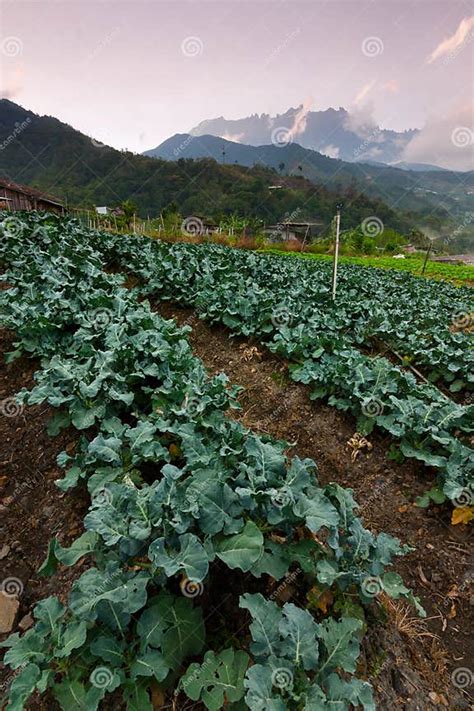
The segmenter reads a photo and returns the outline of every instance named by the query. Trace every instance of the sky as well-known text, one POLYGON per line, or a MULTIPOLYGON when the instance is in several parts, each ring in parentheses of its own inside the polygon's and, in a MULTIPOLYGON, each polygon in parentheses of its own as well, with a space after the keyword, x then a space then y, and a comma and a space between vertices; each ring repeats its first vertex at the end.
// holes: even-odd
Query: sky
MULTIPOLYGON (((466 0, 109 0, 0 0, 0 86, 2 95, 40 114, 51 114, 106 144, 139 152, 154 147, 173 134, 186 132, 203 120, 220 116, 238 118, 255 113, 277 114, 309 101, 313 110, 342 107, 369 115, 380 127, 399 130, 417 127, 424 130, 409 148, 409 160, 424 160, 441 138, 460 128, 460 140, 472 144, 473 57, 474 5, 466 0)), ((445 150, 453 152, 452 140, 445 150)))

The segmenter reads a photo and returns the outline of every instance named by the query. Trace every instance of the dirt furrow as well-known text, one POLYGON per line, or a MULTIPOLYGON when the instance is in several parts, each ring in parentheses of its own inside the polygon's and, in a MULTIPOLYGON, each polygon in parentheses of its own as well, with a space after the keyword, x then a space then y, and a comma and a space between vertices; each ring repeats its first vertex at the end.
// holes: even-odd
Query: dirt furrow
MULTIPOLYGON (((83 532, 82 520, 87 509, 87 496, 77 491, 64 494, 54 485, 54 480, 62 478, 63 472, 55 461, 61 450, 72 448, 79 434, 72 428, 53 438, 47 434, 46 428, 53 411, 49 406, 40 405, 24 408, 15 403, 14 396, 23 387, 32 388, 36 362, 23 357, 7 365, 2 356, 12 349, 13 336, 5 331, 0 331, 0 521, 0 584, 4 593, 0 592, 0 618, 7 624, 12 599, 18 599, 19 603, 11 631, 20 632, 31 627, 33 622, 31 614, 36 602, 53 594, 65 602, 72 583, 82 572, 81 565, 70 568, 61 567, 53 576, 45 578, 38 575, 37 571, 46 556, 49 541, 55 535, 65 546, 83 532)), ((12 677, 11 669, 0 668, 0 703, 12 677)), ((49 708, 32 701, 30 709, 49 708)), ((6 632, 0 635, 0 642, 8 636, 6 632)))

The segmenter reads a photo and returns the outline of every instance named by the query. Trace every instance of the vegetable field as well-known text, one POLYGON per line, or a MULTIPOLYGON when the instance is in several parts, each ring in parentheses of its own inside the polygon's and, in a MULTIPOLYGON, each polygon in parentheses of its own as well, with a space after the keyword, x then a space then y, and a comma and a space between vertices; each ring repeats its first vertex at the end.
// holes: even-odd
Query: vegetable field
POLYGON ((170 245, 139 238, 118 243, 120 265, 141 278, 141 293, 194 305, 202 317, 210 321, 220 321, 235 333, 254 336, 271 350, 289 360, 292 377, 311 386, 312 398, 326 398, 331 405, 354 414, 358 420, 358 431, 367 435, 377 426, 394 438, 394 456, 415 457, 436 470, 433 486, 421 503, 426 505, 431 497, 439 503, 448 498, 458 505, 471 500, 474 454, 468 439, 473 430, 474 354, 472 347, 474 320, 474 300, 471 289, 420 280, 402 272, 384 272, 347 265, 340 270, 337 303, 330 300, 330 265, 325 263, 310 264, 216 246, 170 245))
MULTIPOLYGON (((388 256, 343 256, 339 257, 341 264, 354 264, 362 266, 406 271, 418 276, 422 275, 425 257, 406 255, 404 259, 388 256)), ((428 259, 423 276, 427 278, 440 279, 459 285, 465 284, 472 286, 474 282, 474 266, 470 265, 445 263, 428 259)), ((309 252, 286 252, 276 249, 264 249, 262 253, 270 253, 319 261, 332 261, 332 256, 325 254, 317 254, 309 252)))
POLYGON ((10 399, 21 409, 44 405, 52 414, 47 429, 50 438, 73 437, 57 458, 64 475, 56 482, 58 497, 84 496, 83 530, 66 546, 53 536, 38 575, 46 579, 70 568, 71 588, 40 599, 33 611, 34 624, 20 635, 17 631, 4 641, 6 666, 12 671, 6 708, 118 709, 229 709, 314 711, 376 708, 370 675, 361 667, 364 639, 383 623, 387 606, 407 603, 413 617, 426 615, 421 602, 393 566, 411 550, 386 532, 374 532, 365 525, 351 492, 336 481, 321 484, 314 460, 290 455, 287 443, 247 428, 230 415, 239 408, 238 391, 222 372, 211 376, 189 343, 190 328, 160 316, 152 306, 155 299, 191 306, 203 321, 221 324, 287 362, 292 379, 309 387, 311 397, 355 418, 360 438, 378 432, 387 437, 393 459, 422 462, 429 482, 418 506, 444 505, 457 524, 465 528, 472 516, 474 453, 472 448, 474 383, 472 341, 474 302, 471 290, 418 279, 404 272, 383 272, 346 264, 341 268, 337 301, 330 300, 330 264, 303 262, 208 245, 169 244, 90 231, 73 220, 47 214, 2 215, 0 257, 5 288, 0 292, 0 325, 14 336, 7 363, 34 360, 35 382, 10 399), (291 601, 280 593, 298 579, 291 601), (216 620, 225 588, 226 615, 216 620))

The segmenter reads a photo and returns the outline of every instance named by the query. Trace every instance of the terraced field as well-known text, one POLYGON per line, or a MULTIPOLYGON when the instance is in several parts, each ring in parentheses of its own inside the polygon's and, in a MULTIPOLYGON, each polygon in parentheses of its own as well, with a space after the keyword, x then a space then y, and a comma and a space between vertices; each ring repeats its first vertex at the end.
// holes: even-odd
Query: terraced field
MULTIPOLYGON (((1 588, 13 600, 26 594, 32 622, 4 642, 9 709, 190 708, 313 711, 356 708, 430 708, 430 704, 467 703, 462 674, 469 652, 462 634, 451 630, 445 646, 429 625, 436 605, 432 589, 416 596, 402 577, 427 564, 416 549, 438 546, 441 560, 456 530, 456 552, 445 562, 446 584, 441 622, 466 615, 468 522, 472 514, 473 432, 471 322, 473 303, 470 290, 420 281, 410 275, 344 266, 336 304, 329 299, 328 267, 212 246, 171 245, 86 230, 73 220, 31 213, 1 216, 3 280, 0 303, 10 387, 1 404, 7 423, 41 406, 52 442, 59 441, 57 496, 74 503, 64 519, 48 483, 35 484, 59 519, 59 536, 52 539, 39 572, 44 588, 31 568, 20 576, 12 562, 1 588), (358 488, 359 511, 348 483, 350 470, 318 473, 309 437, 298 456, 284 440, 289 434, 239 415, 242 395, 219 369, 213 373, 209 350, 195 341, 198 331, 176 321, 225 325, 217 341, 214 331, 200 334, 218 352, 238 353, 245 380, 267 363, 250 387, 267 377, 283 391, 288 384, 310 423, 320 400, 337 430, 351 434, 352 463, 363 478, 371 447, 379 458, 391 453, 395 487, 387 468, 385 495, 402 486, 405 457, 409 484, 419 488, 419 503, 438 507, 412 510, 420 527, 434 515, 432 539, 423 533, 411 548, 360 516, 374 505, 374 489, 358 488), (393 647, 404 675, 396 684, 380 661, 393 647), (176 303, 193 308, 183 320, 176 303), (241 340, 226 351, 232 333, 241 340), (402 568, 416 554, 416 566, 402 568)), ((7 477, 11 493, 3 502, 12 530, 18 531, 18 482, 7 477)), ((43 431, 37 433, 38 463, 51 448, 43 431)), ((280 419, 286 418, 292 403, 283 399, 280 419)), ((410 496, 398 508, 414 506, 410 496)), ((321 454, 330 453, 323 439, 321 454)), ((339 446, 335 464, 344 456, 339 446)))

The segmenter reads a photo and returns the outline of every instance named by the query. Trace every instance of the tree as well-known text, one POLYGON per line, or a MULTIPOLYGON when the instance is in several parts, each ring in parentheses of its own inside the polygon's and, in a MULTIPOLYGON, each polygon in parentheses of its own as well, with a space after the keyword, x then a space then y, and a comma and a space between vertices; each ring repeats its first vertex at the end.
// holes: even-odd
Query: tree
POLYGON ((124 217, 128 228, 131 229, 132 219, 137 211, 137 207, 135 203, 131 200, 127 199, 128 200, 123 201, 120 206, 124 214, 124 217))
POLYGON ((282 174, 284 169, 285 169, 285 164, 284 162, 280 162, 278 166, 280 173, 281 174, 282 174))

